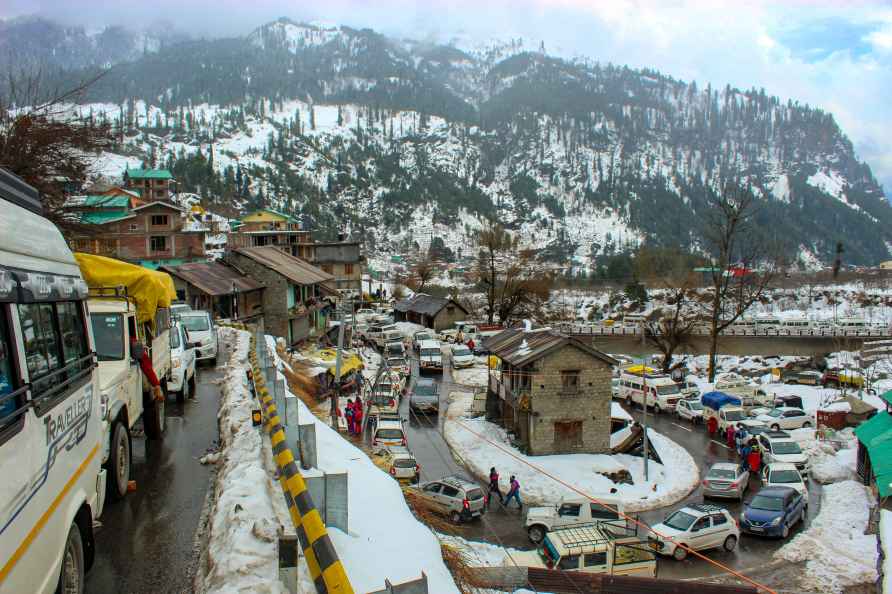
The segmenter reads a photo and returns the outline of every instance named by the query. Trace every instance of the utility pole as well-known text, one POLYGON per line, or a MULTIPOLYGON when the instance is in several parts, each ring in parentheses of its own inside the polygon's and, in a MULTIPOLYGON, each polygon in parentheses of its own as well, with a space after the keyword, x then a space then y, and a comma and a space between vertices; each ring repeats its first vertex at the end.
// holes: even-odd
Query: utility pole
MULTIPOLYGON (((643 446, 644 464, 644 475, 645 481, 649 480, 649 448, 648 425, 648 397, 647 372, 648 368, 646 354, 642 353, 643 368, 642 372, 644 396, 643 401, 644 405, 643 418, 643 436, 644 442, 643 446)), ((643 321, 640 325, 642 347, 645 343, 645 330, 643 321)))
POLYGON ((338 339, 335 366, 335 393, 331 396, 330 413, 332 427, 335 431, 339 431, 337 414, 341 393, 341 367, 345 320, 342 319, 339 324, 338 339))

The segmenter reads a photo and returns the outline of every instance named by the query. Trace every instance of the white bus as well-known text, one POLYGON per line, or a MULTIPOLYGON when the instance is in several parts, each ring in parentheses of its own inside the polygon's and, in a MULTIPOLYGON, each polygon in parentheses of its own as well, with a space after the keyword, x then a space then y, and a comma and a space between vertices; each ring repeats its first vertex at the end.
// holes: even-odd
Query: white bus
POLYGON ((652 407, 655 413, 674 411, 678 401, 682 396, 679 386, 667 375, 648 373, 649 368, 639 373, 632 371, 624 370, 620 377, 619 388, 619 399, 624 401, 631 407, 634 403, 644 407, 645 397, 645 384, 647 391, 646 405, 652 407))
POLYGON ((37 192, 17 178, 0 169, 0 478, 0 594, 83 592, 84 576, 94 560, 93 522, 101 515, 105 492, 105 473, 100 467, 102 457, 100 399, 93 342, 86 307, 87 289, 78 267, 59 230, 42 215, 37 192))

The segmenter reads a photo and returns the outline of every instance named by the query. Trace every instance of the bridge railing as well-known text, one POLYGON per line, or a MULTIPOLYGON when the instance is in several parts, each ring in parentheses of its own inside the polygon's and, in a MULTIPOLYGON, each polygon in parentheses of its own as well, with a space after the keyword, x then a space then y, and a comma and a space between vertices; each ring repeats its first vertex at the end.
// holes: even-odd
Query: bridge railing
MULTIPOLYGON (((810 338, 887 338, 892 337, 892 329, 882 328, 830 328, 826 327, 816 328, 750 328, 730 327, 719 333, 723 336, 756 337, 787 337, 810 338)), ((640 336, 642 331, 641 326, 626 326, 620 325, 608 326, 596 324, 578 324, 565 322, 553 325, 559 330, 567 334, 586 336, 640 336)), ((694 328, 693 335, 708 336, 710 331, 706 328, 694 328)))

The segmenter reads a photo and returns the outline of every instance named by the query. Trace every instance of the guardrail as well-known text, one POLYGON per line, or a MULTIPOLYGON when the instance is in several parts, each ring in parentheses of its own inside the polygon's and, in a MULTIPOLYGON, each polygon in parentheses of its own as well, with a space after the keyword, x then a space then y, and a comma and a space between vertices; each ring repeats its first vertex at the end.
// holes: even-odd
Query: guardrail
MULTIPOLYGON (((814 328, 809 329, 793 328, 768 328, 762 329, 740 328, 728 328, 720 333, 720 336, 761 337, 826 338, 892 338, 892 330, 879 328, 861 329, 814 328)), ((642 331, 639 326, 608 326, 559 323, 554 326, 565 334, 592 336, 641 336, 642 331)), ((706 329, 694 329, 692 334, 700 336, 708 336, 710 332, 706 329)))
POLYGON ((275 378, 264 378, 265 363, 267 358, 266 346, 252 334, 249 356, 256 395, 261 403, 265 428, 269 435, 273 453, 279 472, 279 479, 293 523, 313 581, 318 594, 340 593, 353 594, 353 589, 335 550, 320 514, 313 502, 291 450, 288 446, 283 428, 272 396, 266 386, 267 379, 273 382, 275 378))

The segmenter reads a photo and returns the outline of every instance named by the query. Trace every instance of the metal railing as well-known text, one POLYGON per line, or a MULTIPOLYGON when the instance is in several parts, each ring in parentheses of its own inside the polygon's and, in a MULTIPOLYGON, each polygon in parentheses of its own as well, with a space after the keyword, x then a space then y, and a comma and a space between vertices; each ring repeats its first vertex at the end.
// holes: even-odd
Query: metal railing
MULTIPOLYGON (((732 328, 720 332, 720 336, 758 337, 825 338, 872 338, 892 338, 892 330, 883 328, 859 328, 855 329, 839 328, 732 328)), ((585 324, 559 323, 554 326, 565 334, 593 336, 640 336, 642 332, 641 326, 609 326, 585 324)), ((695 328, 692 333, 701 336, 708 336, 710 331, 706 328, 695 328)))

